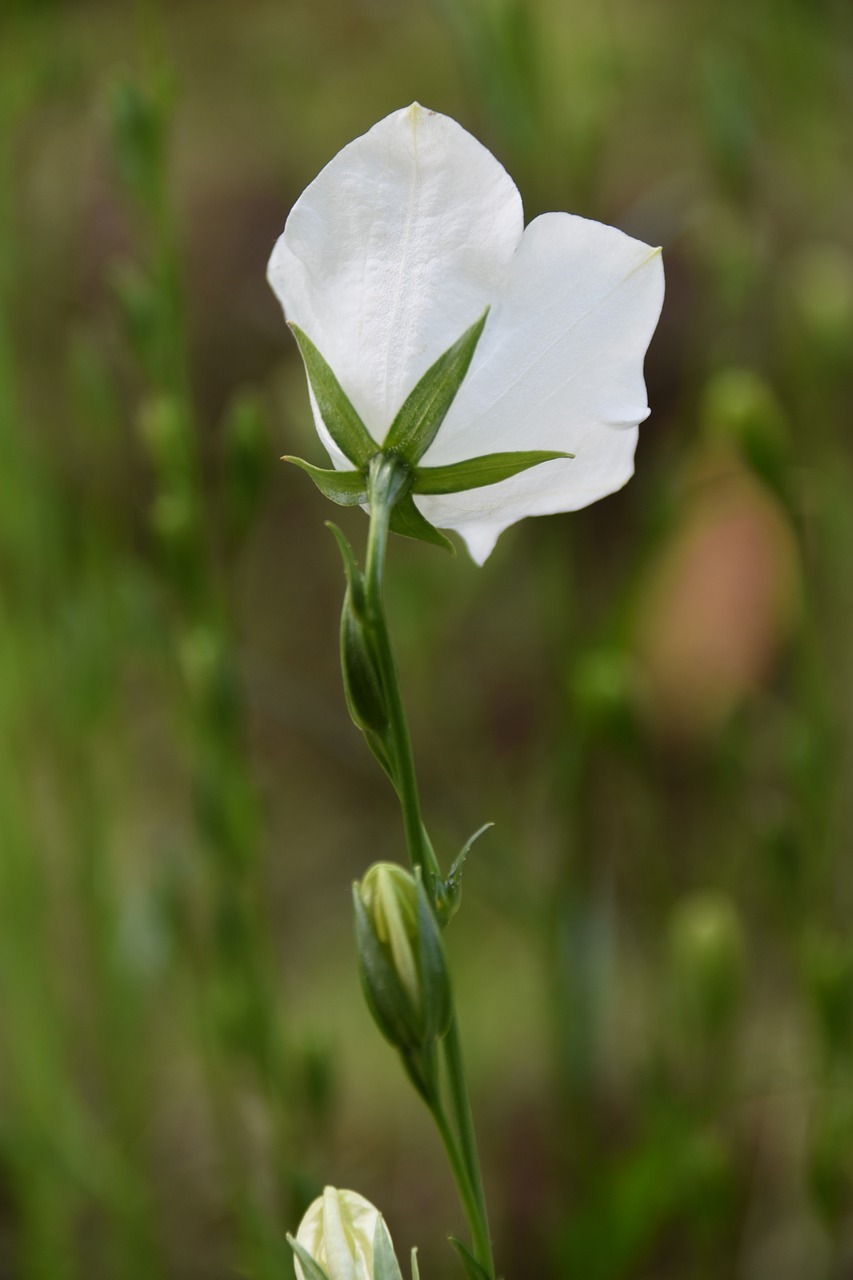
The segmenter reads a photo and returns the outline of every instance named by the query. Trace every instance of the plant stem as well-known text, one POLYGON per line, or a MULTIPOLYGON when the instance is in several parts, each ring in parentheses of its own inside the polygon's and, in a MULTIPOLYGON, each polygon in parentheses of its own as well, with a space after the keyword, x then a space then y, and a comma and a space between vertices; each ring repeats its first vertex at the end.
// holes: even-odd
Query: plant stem
MULTIPOLYGON (((419 868, 434 908, 436 886, 441 884, 441 872, 423 824, 411 743, 383 601, 383 578, 390 519, 395 501, 405 493, 408 473, 394 458, 377 455, 370 467, 370 519, 365 570, 365 599, 367 618, 388 709, 395 783, 400 804, 409 856, 414 870, 419 868)), ((437 1097, 429 1106, 444 1145, 471 1233, 474 1256, 491 1278, 495 1274, 484 1191, 455 1009, 443 1042, 451 1122, 437 1097)))
POLYGON ((378 465, 371 470, 371 503, 365 574, 365 590, 367 614, 387 702, 393 746, 395 784, 401 807, 407 847, 412 866, 421 870, 426 888, 431 897, 434 878, 441 874, 429 842, 425 839, 415 767, 407 721, 399 685, 398 673, 385 614, 383 598, 383 578, 389 523, 394 501, 400 495, 406 476, 394 470, 394 463, 382 458, 378 465))
POLYGON ((443 1043, 451 1107, 455 1122, 462 1154, 476 1211, 474 1218, 469 1215, 475 1255, 491 1276, 495 1274, 485 1197, 461 1043, 455 1009, 443 1043))

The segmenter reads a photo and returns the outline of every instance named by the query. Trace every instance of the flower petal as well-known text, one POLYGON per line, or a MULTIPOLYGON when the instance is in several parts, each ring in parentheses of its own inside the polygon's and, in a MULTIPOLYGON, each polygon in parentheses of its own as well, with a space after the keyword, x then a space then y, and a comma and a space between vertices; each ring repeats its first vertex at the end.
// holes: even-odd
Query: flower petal
MULTIPOLYGON (((373 437, 381 441, 402 404, 425 371, 480 315, 501 286, 523 230, 522 205, 516 187, 496 158, 454 120, 414 105, 387 117, 344 148, 308 187, 293 208, 270 261, 269 279, 290 321, 300 326, 320 349, 373 437)), ((316 424, 328 449, 330 442, 320 420, 316 424)))
POLYGON ((424 466, 446 465, 480 453, 508 450, 557 449, 575 453, 575 460, 551 462, 485 489, 437 497, 416 497, 417 506, 432 524, 459 531, 476 561, 482 563, 502 530, 525 516, 578 509, 620 488, 631 477, 638 425, 648 416, 642 362, 660 313, 663 297, 663 272, 660 252, 605 225, 567 214, 542 215, 528 227, 510 269, 501 300, 495 304, 470 369, 437 438, 422 459, 424 466))

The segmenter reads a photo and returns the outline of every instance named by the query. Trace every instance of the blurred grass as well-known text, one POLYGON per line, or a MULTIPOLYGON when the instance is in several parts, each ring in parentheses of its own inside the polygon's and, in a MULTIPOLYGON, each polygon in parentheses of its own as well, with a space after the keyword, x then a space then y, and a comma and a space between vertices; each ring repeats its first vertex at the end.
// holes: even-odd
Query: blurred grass
MULTIPOLYGON (((472 855, 463 913, 450 935, 500 1258, 506 1275, 841 1280, 853 1265, 853 978, 851 831, 853 250, 851 12, 844 0, 628 5, 509 0, 339 0, 122 6, 16 1, 0 14, 0 1247, 0 1277, 290 1275, 284 1233, 323 1181, 356 1187, 383 1207, 400 1248, 420 1244, 423 1275, 453 1274, 442 1231, 461 1224, 433 1136, 361 1007, 351 953, 348 885, 371 859, 400 855, 395 808, 346 719, 335 662, 341 581, 321 499, 274 461, 284 449, 319 459, 298 360, 262 275, 290 203, 338 148, 385 113, 414 99, 454 115, 498 154, 520 185, 528 214, 561 207, 612 222, 665 248, 668 301, 647 365, 653 416, 643 429, 636 477, 623 493, 577 516, 531 522, 508 533, 484 569, 403 542, 393 548, 390 600, 430 820, 445 859, 483 819, 497 822, 472 855)), ((364 519, 349 512, 348 531, 358 546, 364 519)))

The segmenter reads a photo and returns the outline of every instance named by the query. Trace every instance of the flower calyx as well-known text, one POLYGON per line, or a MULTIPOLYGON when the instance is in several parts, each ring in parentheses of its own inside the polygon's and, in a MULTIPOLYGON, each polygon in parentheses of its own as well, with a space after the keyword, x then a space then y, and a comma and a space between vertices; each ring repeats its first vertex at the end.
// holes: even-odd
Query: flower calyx
POLYGON ((414 495, 445 495, 499 483, 541 463, 575 456, 561 451, 539 450, 496 452, 441 466, 421 467, 420 461, 434 441, 468 371, 489 314, 489 308, 435 361, 410 392, 387 432, 381 447, 373 438, 322 353, 297 325, 290 324, 303 359, 314 400, 334 446, 354 466, 354 470, 324 469, 287 454, 284 459, 303 469, 326 497, 341 506, 368 505, 380 499, 390 504, 390 530, 404 536, 439 545, 454 552, 453 544, 424 518, 414 501, 414 495))

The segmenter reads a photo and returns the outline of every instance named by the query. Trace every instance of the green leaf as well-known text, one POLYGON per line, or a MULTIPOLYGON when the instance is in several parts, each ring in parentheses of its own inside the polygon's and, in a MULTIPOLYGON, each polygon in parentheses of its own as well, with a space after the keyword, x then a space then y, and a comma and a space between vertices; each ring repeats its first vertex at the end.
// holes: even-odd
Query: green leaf
POLYGON ((329 1280, 327 1273, 313 1258, 301 1244, 293 1236, 287 1234, 287 1241, 298 1260, 305 1276, 306 1280, 329 1280))
POLYGON ((282 460, 292 463, 308 474, 323 495, 339 505, 346 506, 363 505, 367 500, 367 482, 362 472, 338 471, 334 469, 321 469, 297 457, 285 455, 282 460))
POLYGON ((398 453, 412 464, 417 463, 434 439, 440 428, 467 372, 485 325, 488 314, 488 307, 479 320, 466 331, 424 374, 399 411, 386 436, 383 446, 384 450, 398 453))
POLYGON ((420 1280, 417 1259, 417 1248, 413 1247, 411 1253, 411 1280, 420 1280))
POLYGON ((454 464, 437 467, 419 468, 416 473, 413 492, 425 494, 449 494, 490 485, 512 477, 530 468, 549 461, 574 458, 574 454, 556 451, 532 450, 534 451, 502 452, 473 458, 454 464))
POLYGON ((440 922, 444 925, 448 924, 458 910, 461 903, 462 878, 468 854, 473 844, 495 823, 489 822, 480 827, 467 841, 453 863, 445 881, 436 886, 436 907, 440 922))
POLYGON ((449 1235, 448 1239, 458 1256, 465 1272, 467 1280, 493 1280, 485 1269, 475 1258, 468 1248, 457 1238, 449 1235))
POLYGON ((456 550, 453 543, 423 517, 414 504, 411 495, 407 495, 392 510, 389 525, 390 529, 397 534, 443 547, 455 556, 456 550))
POLYGON ((381 1214, 377 1219, 374 1232, 373 1245, 373 1280, 402 1280, 402 1274, 390 1240, 389 1234, 383 1220, 381 1214))
POLYGON ((342 557, 350 601, 356 616, 360 619, 364 619, 366 607, 364 579, 357 562, 352 547, 339 527, 329 520, 325 525, 333 533, 342 557))
POLYGON ((371 436, 325 359, 307 335, 294 323, 290 327, 297 341, 320 414, 330 435, 338 447, 357 469, 364 469, 372 455, 377 452, 378 446, 371 436))

